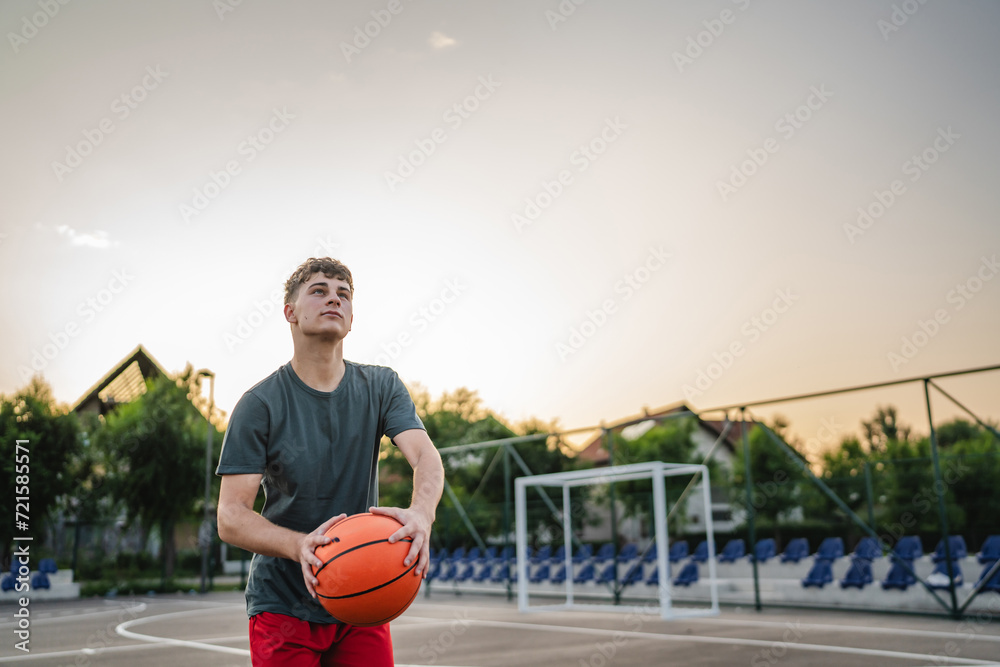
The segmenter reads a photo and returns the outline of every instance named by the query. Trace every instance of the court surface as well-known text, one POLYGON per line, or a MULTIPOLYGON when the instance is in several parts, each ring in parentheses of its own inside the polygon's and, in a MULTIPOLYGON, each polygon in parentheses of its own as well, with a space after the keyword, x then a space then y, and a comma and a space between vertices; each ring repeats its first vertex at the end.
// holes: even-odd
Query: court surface
MULTIPOLYGON (((629 613, 578 611, 519 614, 515 603, 502 597, 436 592, 428 599, 422 594, 406 613, 391 624, 397 664, 454 667, 517 665, 572 667, 614 665, 799 666, 881 665, 905 667, 921 665, 1000 665, 1000 622, 972 617, 957 621, 946 618, 771 608, 759 613, 748 608, 724 607, 719 617, 664 621, 658 615, 638 608, 629 613)), ((250 664, 243 598, 239 592, 203 595, 176 595, 31 603, 30 654, 15 650, 14 604, 0 606, 0 662, 38 666, 245 666, 250 664)))

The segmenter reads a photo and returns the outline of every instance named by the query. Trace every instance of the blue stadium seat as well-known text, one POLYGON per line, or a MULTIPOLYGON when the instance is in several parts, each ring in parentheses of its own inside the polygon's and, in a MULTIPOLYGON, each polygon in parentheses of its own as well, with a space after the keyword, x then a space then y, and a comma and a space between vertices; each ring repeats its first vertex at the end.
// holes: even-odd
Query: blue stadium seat
POLYGON ((565 564, 561 564, 552 576, 550 580, 552 584, 561 584, 565 582, 566 578, 566 568, 565 564))
POLYGON ((637 561, 633 563, 627 571, 623 579, 624 585, 632 585, 642 581, 643 579, 643 567, 642 563, 637 561))
POLYGON ((491 546, 486 549, 483 555, 482 561, 488 564, 492 564, 496 561, 497 557, 497 550, 495 546, 491 546))
POLYGON ((489 580, 493 577, 494 571, 494 566, 488 562, 486 565, 482 566, 475 576, 473 577, 473 581, 478 582, 484 582, 489 580))
MULTIPOLYGON (((491 583, 500 583, 506 581, 508 570, 508 565, 504 563, 496 564, 490 579, 491 583)), ((516 569, 512 561, 509 565, 509 571, 512 578, 516 577, 516 569)))
POLYGON ((530 562, 534 564, 538 564, 549 560, 552 553, 552 549, 551 545, 547 544, 538 548, 530 559, 530 562))
POLYGON ((695 562, 707 562, 708 558, 708 547, 707 540, 702 540, 697 546, 694 552, 691 556, 691 559, 695 562))
POLYGON ((587 563, 574 577, 574 583, 578 584, 593 580, 595 575, 595 567, 593 563, 587 563))
POLYGON ((852 558, 850 567, 844 577, 840 582, 841 588, 854 587, 862 589, 867 585, 873 582, 873 578, 871 564, 871 560, 864 558, 852 558))
POLYGON ((431 562, 435 562, 438 563, 445 560, 449 557, 449 552, 447 548, 443 548, 432 552, 430 558, 431 562))
POLYGON ((911 572, 904 568, 903 564, 904 562, 912 569, 912 561, 904 561, 898 558, 894 558, 886 577, 881 583, 882 590, 894 589, 905 590, 911 585, 916 583, 916 579, 911 572))
POLYGON ((550 573, 550 565, 546 563, 537 568, 533 573, 529 575, 529 581, 532 583, 540 583, 549 579, 550 573))
POLYGON ((774 538, 763 538, 757 542, 757 544, 754 549, 754 553, 748 557, 752 560, 756 559, 757 562, 763 563, 776 556, 776 544, 774 538))
POLYGON ((731 563, 745 556, 745 541, 741 538, 730 539, 717 559, 721 563, 731 563))
POLYGON ((599 564, 604 562, 613 558, 615 554, 615 548, 614 544, 609 542, 602 545, 593 558, 594 562, 599 564))
POLYGON ((688 557, 689 553, 689 547, 686 540, 678 540, 670 547, 668 561, 673 563, 678 562, 688 557))
POLYGON ((456 582, 461 583, 474 579, 476 569, 474 563, 469 562, 469 563, 462 565, 455 579, 456 582))
POLYGON ((593 554, 592 551, 592 546, 588 544, 582 544, 577 550, 572 559, 574 564, 578 564, 583 563, 591 559, 593 554))
POLYGON ((985 541, 977 558, 979 564, 991 563, 1000 560, 1000 535, 990 535, 985 541))
POLYGON ((565 545, 560 545, 553 554, 550 559, 552 563, 562 563, 565 559, 565 545))
POLYGON ((617 562, 626 563, 638 557, 638 545, 631 543, 626 543, 621 550, 617 557, 617 562))
POLYGON ((651 573, 646 580, 646 585, 659 585, 659 572, 658 568, 654 568, 651 573))
POLYGON ((441 564, 441 570, 438 575, 438 580, 443 581, 450 581, 456 578, 458 571, 457 563, 453 561, 441 564))
POLYGON ((655 562, 657 558, 657 546, 655 542, 652 542, 647 548, 644 553, 642 557, 642 563, 648 563, 655 562))
POLYGON ((53 558, 44 558, 39 561, 38 571, 47 574, 53 574, 58 572, 58 568, 56 562, 53 558))
POLYGON ((835 561, 844 555, 844 547, 842 538, 838 537, 829 537, 824 539, 814 557, 819 560, 835 561))
POLYGON ((814 563, 810 571, 802 581, 802 587, 814 587, 823 588, 827 583, 831 583, 833 580, 831 565, 831 561, 824 559, 817 559, 814 563))
POLYGON ((595 581, 598 584, 606 584, 614 581, 616 568, 616 564, 612 562, 605 566, 595 581))
POLYGON ((0 583, 0 590, 6 592, 15 590, 16 585, 16 581, 14 576, 10 574, 4 574, 0 583))
MULTIPOLYGON (((968 554, 964 538, 960 535, 950 535, 948 542, 950 549, 950 555, 953 560, 957 560, 965 558, 968 554)), ((932 558, 934 562, 940 562, 945 561, 946 557, 945 555, 944 540, 939 541, 932 558)))
POLYGON ((30 585, 32 590, 46 589, 50 589, 50 582, 47 574, 39 571, 34 573, 31 578, 30 585))
POLYGON ((809 555, 809 547, 807 538, 793 538, 786 546, 780 557, 780 562, 784 563, 788 562, 797 563, 801 560, 809 555))
POLYGON ((464 559, 465 553, 465 547, 457 547, 451 554, 449 559, 451 563, 456 563, 464 559))
POLYGON ((854 558, 872 561, 881 557, 882 553, 880 548, 876 539, 872 537, 863 537, 858 543, 853 554, 854 558))
MULTIPOLYGON (((947 571, 947 561, 943 560, 937 563, 932 573, 927 578, 927 583, 930 588, 940 590, 949 589, 949 579, 947 571)), ((964 580, 962 572, 958 561, 952 561, 952 571, 955 586, 961 586, 964 580)))
POLYGON ((474 547, 467 552, 463 560, 467 563, 478 562, 481 558, 481 551, 478 547, 474 547))
POLYGON ((673 584, 677 586, 688 586, 692 583, 697 582, 699 575, 697 563, 693 561, 689 561, 684 567, 679 574, 673 581, 673 584))
MULTIPOLYGON (((1000 570, 998 570, 982 588, 982 592, 990 591, 1000 593, 1000 570)), ((992 563, 986 563, 977 582, 977 586, 988 573, 996 561, 992 563)))
POLYGON ((911 536, 904 536, 899 539, 893 549, 892 556, 893 560, 902 559, 911 562, 923 556, 923 547, 919 536, 913 535, 911 536))
POLYGON ((515 546, 509 545, 504 547, 498 556, 494 559, 494 564, 499 564, 501 565, 515 560, 515 546))

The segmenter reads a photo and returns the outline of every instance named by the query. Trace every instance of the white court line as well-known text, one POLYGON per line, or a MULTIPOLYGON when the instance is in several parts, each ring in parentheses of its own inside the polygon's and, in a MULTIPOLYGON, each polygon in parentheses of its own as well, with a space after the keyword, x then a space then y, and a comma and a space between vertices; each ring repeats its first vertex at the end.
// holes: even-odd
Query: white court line
MULTIPOLYGON (((195 641, 176 639, 142 634, 131 631, 127 628, 170 617, 183 616, 210 611, 217 611, 219 607, 203 609, 186 610, 136 619, 119 624, 115 629, 116 634, 126 638, 162 645, 185 647, 247 657, 251 656, 249 650, 211 644, 195 641)), ((244 608, 244 605, 234 605, 227 606, 244 608)))
POLYGON ((711 624, 724 625, 746 625, 758 627, 766 627, 787 628, 791 626, 811 630, 819 630, 828 631, 832 629, 874 634, 893 634, 905 636, 952 638, 966 639, 968 641, 979 641, 1000 642, 1000 635, 977 634, 973 631, 965 632, 960 632, 921 630, 887 627, 832 624, 801 623, 790 621, 785 622, 710 618, 712 619, 699 619, 711 624))
MULTIPOLYGON (((32 616, 32 625, 39 623, 43 623, 47 624, 69 620, 75 621, 84 618, 90 618, 105 615, 109 615, 126 613, 135 614, 141 613, 147 609, 147 603, 140 603, 135 606, 80 613, 67 612, 65 615, 44 617, 32 616)), ((15 621, 0 623, 0 628, 12 627, 16 625, 15 621)))
MULTIPOLYGON (((769 621, 746 619, 747 620, 712 618, 682 619, 678 622, 689 621, 720 625, 745 625, 759 627, 772 627, 786 629, 789 624, 801 628, 826 631, 833 629, 863 633, 882 634, 893 634, 905 636, 937 637, 975 641, 1000 642, 1000 635, 981 634, 973 630, 962 632, 923 630, 877 626, 861 626, 833 623, 828 624, 769 621)), ((471 606, 443 604, 426 605, 428 608, 449 609, 468 611, 471 606)), ((649 615, 649 620, 654 621, 664 620, 657 614, 642 614, 642 619, 649 615)), ((407 614, 399 618, 416 620, 422 618, 407 614)), ((642 613, 643 607, 637 607, 637 613, 642 613)), ((485 609, 493 609, 498 607, 481 607, 485 609)), ((445 620, 436 617, 432 620, 445 620)), ((456 619, 449 619, 450 623, 456 619)))
MULTIPOLYGON (((549 631, 592 635, 601 633, 650 640, 752 646, 766 648, 773 648, 777 642, 773 641, 693 635, 670 635, 645 632, 566 626, 467 619, 469 624, 500 628, 549 631)), ((918 660, 927 660, 939 665, 945 663, 960 665, 983 665, 998 666, 999 662, 937 655, 827 645, 807 644, 791 642, 781 642, 790 650, 798 650, 918 660)))

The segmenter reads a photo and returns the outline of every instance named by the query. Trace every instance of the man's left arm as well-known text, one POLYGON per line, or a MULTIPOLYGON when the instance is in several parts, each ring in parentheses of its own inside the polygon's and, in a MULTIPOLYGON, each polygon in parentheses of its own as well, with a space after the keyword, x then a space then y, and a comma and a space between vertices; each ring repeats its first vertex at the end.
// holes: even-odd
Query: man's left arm
POLYGON ((444 480, 444 469, 439 452, 423 429, 409 429, 396 435, 393 441, 413 468, 413 491, 410 507, 406 509, 390 507, 371 507, 370 512, 392 516, 404 526, 389 538, 390 543, 410 536, 413 542, 404 562, 407 567, 416 559, 415 575, 420 576, 425 573, 429 559, 430 531, 435 518, 437 505, 442 495, 444 480))

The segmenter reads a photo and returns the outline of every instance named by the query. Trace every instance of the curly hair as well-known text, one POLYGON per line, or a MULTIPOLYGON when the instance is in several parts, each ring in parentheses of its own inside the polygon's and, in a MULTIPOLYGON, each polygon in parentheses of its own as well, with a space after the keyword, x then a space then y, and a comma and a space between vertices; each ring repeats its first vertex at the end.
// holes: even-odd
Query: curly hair
POLYGON ((300 286, 304 284, 314 273, 321 272, 328 278, 334 278, 344 280, 349 285, 352 296, 354 291, 352 274, 344 264, 337 260, 326 257, 324 258, 309 258, 295 270, 285 283, 285 294, 284 303, 289 304, 295 300, 300 286))

